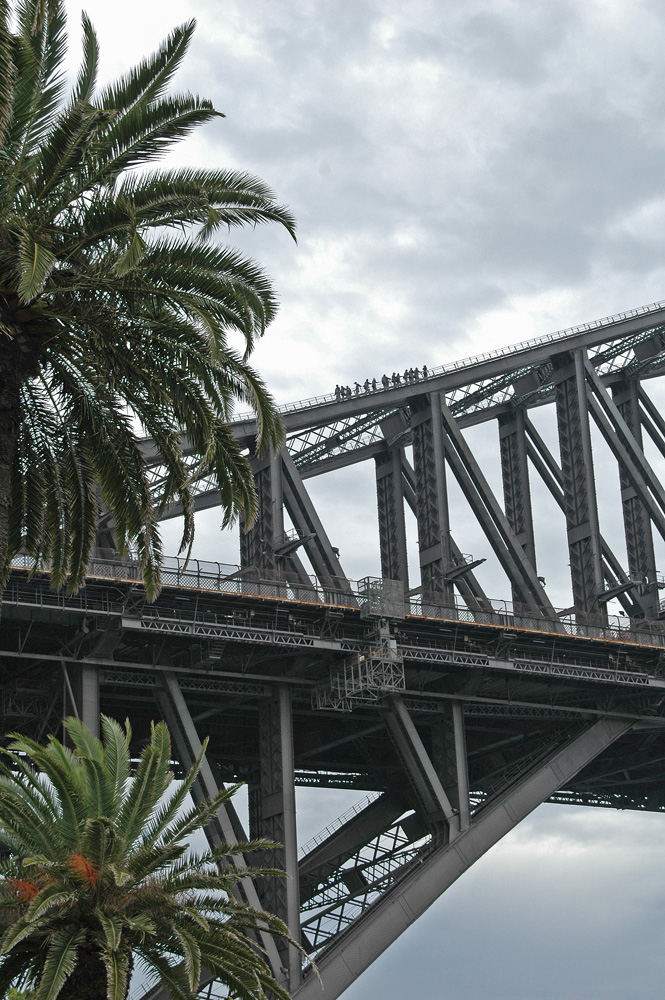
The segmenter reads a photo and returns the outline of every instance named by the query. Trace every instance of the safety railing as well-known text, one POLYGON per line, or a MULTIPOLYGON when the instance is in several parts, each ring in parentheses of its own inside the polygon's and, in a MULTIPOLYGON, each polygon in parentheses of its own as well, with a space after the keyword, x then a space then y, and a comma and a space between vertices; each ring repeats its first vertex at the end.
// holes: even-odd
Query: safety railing
MULTIPOLYGON (((503 600, 484 599, 469 606, 460 597, 431 594, 409 599, 404 608, 407 615, 423 618, 449 620, 478 625, 500 626, 505 629, 535 631, 595 639, 665 646, 665 621, 629 619, 623 616, 585 613, 572 610, 540 609, 503 600)), ((163 562, 162 577, 163 588, 175 588, 182 591, 224 593, 358 609, 368 604, 368 581, 373 581, 373 592, 382 585, 381 578, 364 578, 359 581, 340 581, 336 586, 324 587, 314 578, 295 582, 280 578, 262 579, 255 568, 168 556, 163 562)), ((94 584, 100 580, 118 583, 141 582, 138 560, 92 558, 88 573, 89 587, 81 591, 81 600, 94 611, 96 604, 102 610, 109 597, 94 589, 94 584)), ((33 570, 33 559, 20 552, 11 563, 14 568, 33 570)), ((49 605, 61 605, 64 591, 52 591, 49 605)))
POLYGON ((325 841, 335 832, 350 820, 356 816, 380 796, 381 792, 371 792, 358 801, 312 838, 299 848, 298 853, 299 860, 301 860, 309 854, 318 846, 325 841))

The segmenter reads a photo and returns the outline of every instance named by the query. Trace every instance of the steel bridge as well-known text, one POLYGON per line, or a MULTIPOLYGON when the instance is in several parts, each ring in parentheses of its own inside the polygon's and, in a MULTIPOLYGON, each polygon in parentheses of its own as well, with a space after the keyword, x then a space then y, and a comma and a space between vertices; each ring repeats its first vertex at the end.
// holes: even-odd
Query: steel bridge
MULTIPOLYGON (((72 711, 95 729, 100 711, 132 720, 137 752, 157 714, 167 719, 180 767, 190 766, 206 734, 211 740, 195 794, 208 795, 225 782, 245 780, 249 790, 249 832, 283 844, 261 860, 289 875, 241 882, 240 898, 279 912, 319 972, 326 991, 297 950, 262 941, 273 970, 299 1000, 335 999, 478 858, 542 802, 665 811, 665 638, 656 555, 665 540, 665 493, 656 468, 665 454, 665 423, 654 390, 665 371, 665 304, 660 303, 424 373, 412 369, 394 380, 282 408, 287 440, 280 452, 252 459, 259 499, 259 519, 240 536, 240 565, 167 560, 162 595, 149 605, 133 564, 114 557, 112 521, 103 517, 86 587, 75 595, 50 590, 47 576, 18 558, 4 599, 0 647, 2 725, 41 736, 72 711), (310 478, 367 461, 375 464, 381 577, 349 580, 306 487, 310 478), (357 804, 306 846, 297 843, 296 786, 356 790, 357 804), (543 486, 560 518, 567 545, 541 565, 536 563, 543 486), (617 472, 603 471, 602 493, 614 492, 624 520, 602 533, 593 454, 601 438, 617 472), (497 496, 464 431, 482 424, 495 442, 503 488, 497 496), (555 608, 543 583, 557 557, 570 566, 570 605, 555 608), (499 566, 511 589, 510 600, 492 600, 474 571, 486 560, 499 566), (418 579, 409 579, 407 524, 417 526, 418 579), (483 548, 470 557, 463 552, 469 523, 483 534, 483 548), (451 482, 467 503, 464 519, 451 515, 451 482)), ((215 842, 246 839, 232 806, 221 811, 209 836, 215 842)), ((214 484, 202 477, 196 486, 199 510, 219 504, 214 484)), ((254 419, 238 417, 233 430, 251 454, 254 419)), ((164 480, 158 453, 145 441, 156 496, 164 480)), ((217 996, 216 987, 203 977, 202 996, 217 996)))

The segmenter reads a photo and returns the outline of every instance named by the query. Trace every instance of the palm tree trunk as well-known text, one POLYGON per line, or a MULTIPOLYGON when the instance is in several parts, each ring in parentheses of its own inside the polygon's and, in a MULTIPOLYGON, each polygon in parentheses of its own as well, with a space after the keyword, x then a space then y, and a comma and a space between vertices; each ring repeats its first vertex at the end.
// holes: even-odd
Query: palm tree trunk
MULTIPOLYGON (((15 341, 0 331, 0 580, 4 579, 8 550, 9 511, 11 500, 11 488, 13 467, 20 420, 21 401, 20 396, 22 372, 26 364, 15 341)), ((0 611, 2 604, 2 585, 0 585, 0 611)))

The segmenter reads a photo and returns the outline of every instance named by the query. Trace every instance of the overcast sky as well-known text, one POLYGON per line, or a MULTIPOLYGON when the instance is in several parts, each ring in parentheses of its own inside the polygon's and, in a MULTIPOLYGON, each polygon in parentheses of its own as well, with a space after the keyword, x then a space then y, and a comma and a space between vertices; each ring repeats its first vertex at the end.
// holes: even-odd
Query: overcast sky
MULTIPOLYGON (((104 76, 116 74, 150 50, 175 25, 194 15, 200 27, 177 84, 209 98, 228 116, 197 134, 173 154, 176 163, 245 168, 263 177, 299 219, 299 246, 278 229, 260 229, 239 241, 271 273, 283 305, 254 358, 280 403, 328 392, 337 384, 427 363, 430 367, 665 297, 665 5, 637 0, 309 0, 91 0, 85 5, 100 33, 104 76)), ((458 1000, 603 1000, 662 997, 665 914, 665 818, 545 806, 458 883, 347 995, 350 1000, 420 1000, 451 995, 458 1000)), ((379 572, 371 469, 359 469, 310 486, 330 534, 352 578, 379 572)), ((238 558, 219 537, 210 516, 201 523, 198 552, 202 558, 238 558)), ((546 556, 562 538, 543 515, 539 551, 546 556)), ((542 564, 555 603, 565 603, 565 580, 542 564)), ((483 541, 471 531, 461 548, 484 556, 483 541)), ((71 0, 73 49, 81 4, 71 0)), ((617 510, 600 511, 611 522, 617 510)))

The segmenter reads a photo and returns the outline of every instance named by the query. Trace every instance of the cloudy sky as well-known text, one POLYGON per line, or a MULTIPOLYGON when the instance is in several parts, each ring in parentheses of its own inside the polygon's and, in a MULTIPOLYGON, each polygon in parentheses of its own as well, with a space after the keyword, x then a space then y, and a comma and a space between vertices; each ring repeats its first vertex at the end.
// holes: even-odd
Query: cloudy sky
MULTIPOLYGON (((171 27, 194 15, 200 27, 177 84, 211 98, 225 115, 174 152, 174 162, 241 167, 262 176, 298 217, 299 244, 275 228, 248 233, 238 242, 273 275, 282 310, 254 357, 280 403, 330 392, 334 385, 426 363, 430 367, 665 297, 665 6, 655 0, 159 0, 90 0, 85 5, 100 33, 104 76, 116 74, 157 44, 171 27)), ((605 1000, 662 996, 665 901, 664 818, 544 807, 468 874, 347 995, 350 1000, 422 1000, 450 994, 460 1000, 605 1000)), ((312 483, 313 494, 351 577, 378 572, 371 470, 356 469, 331 483, 312 483)), ((209 517, 201 525, 198 553, 203 558, 237 559, 209 517)), ((482 540, 472 537, 461 547, 481 555, 482 540)), ((566 602, 562 579, 555 576, 549 586, 566 602)), ((82 4, 67 0, 76 26, 82 4)), ((541 553, 555 545, 545 526, 541 553)))

